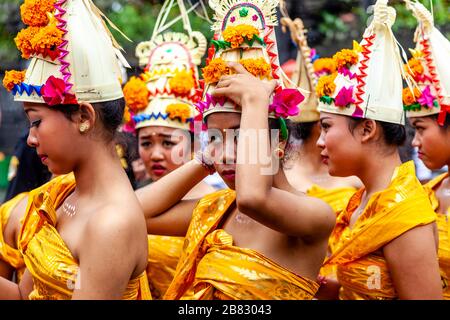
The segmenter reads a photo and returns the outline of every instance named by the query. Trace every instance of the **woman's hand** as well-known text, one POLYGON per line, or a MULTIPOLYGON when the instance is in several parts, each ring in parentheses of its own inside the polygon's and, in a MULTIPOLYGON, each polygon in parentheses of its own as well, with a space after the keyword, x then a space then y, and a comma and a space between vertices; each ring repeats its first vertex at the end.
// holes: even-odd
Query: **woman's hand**
POLYGON ((216 96, 225 96, 232 101, 243 108, 249 105, 254 105, 256 101, 265 101, 257 105, 265 105, 268 109, 270 98, 278 83, 274 80, 267 82, 261 80, 255 77, 246 70, 241 64, 229 61, 228 66, 235 70, 236 74, 224 76, 220 79, 213 93, 216 96))

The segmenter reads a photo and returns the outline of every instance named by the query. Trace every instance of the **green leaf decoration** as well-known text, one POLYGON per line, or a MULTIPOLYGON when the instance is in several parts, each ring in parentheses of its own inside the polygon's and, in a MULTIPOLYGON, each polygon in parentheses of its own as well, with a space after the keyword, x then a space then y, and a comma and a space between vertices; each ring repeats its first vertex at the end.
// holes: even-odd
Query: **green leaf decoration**
POLYGON ((433 100, 435 101, 433 103, 434 107, 439 108, 439 104, 437 100, 433 100))
POLYGON ((250 40, 246 38, 245 37, 245 42, 251 47, 252 47, 255 40, 254 36, 251 40, 250 40))
POLYGON ((258 36, 259 35, 254 35, 253 40, 257 40, 261 45, 266 46, 266 44, 263 39, 258 36))
POLYGON ((226 41, 220 40, 213 40, 211 41, 214 46, 216 50, 216 51, 220 49, 226 50, 224 49, 231 47, 231 43, 226 41))
POLYGON ((329 105, 330 105, 334 102, 334 98, 333 98, 329 96, 322 96, 321 98, 320 96, 320 101, 329 105))
POLYGON ((280 128, 282 140, 287 140, 288 138, 288 131, 286 123, 284 118, 278 118, 280 123, 280 128))
POLYGON ((239 13, 240 17, 244 17, 248 16, 249 9, 248 11, 248 9, 244 7, 244 9, 243 7, 240 11, 239 9, 239 13))

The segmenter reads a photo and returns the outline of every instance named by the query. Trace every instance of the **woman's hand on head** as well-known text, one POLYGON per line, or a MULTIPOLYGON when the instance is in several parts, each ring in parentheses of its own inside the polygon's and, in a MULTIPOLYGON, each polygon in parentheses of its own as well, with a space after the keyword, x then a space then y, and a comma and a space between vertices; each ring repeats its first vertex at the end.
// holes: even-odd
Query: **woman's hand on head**
POLYGON ((277 86, 277 82, 274 80, 267 82, 261 80, 255 77, 246 70, 241 64, 229 61, 228 66, 234 70, 237 74, 223 76, 218 82, 214 91, 213 90, 213 95, 218 96, 224 96, 231 100, 238 105, 244 108, 248 105, 253 105, 259 101, 264 102, 264 105, 268 106, 270 97, 277 86))

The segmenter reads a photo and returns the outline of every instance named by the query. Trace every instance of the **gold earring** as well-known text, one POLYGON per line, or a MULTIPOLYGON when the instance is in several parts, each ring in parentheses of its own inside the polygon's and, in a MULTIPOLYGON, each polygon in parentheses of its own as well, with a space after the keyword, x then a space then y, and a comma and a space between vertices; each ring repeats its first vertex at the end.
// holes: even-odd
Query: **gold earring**
POLYGON ((278 148, 274 150, 274 154, 278 159, 282 159, 284 157, 285 153, 285 151, 279 147, 278 148))
POLYGON ((85 122, 86 123, 82 123, 79 128, 79 130, 82 134, 83 133, 89 129, 89 124, 85 122))

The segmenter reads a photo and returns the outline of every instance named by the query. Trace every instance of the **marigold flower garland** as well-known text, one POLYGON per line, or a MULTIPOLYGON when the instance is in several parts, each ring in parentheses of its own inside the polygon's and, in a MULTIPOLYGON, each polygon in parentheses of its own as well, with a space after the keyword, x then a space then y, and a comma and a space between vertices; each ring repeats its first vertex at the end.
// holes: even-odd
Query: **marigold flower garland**
POLYGON ((191 111, 190 107, 186 104, 182 103, 174 103, 176 104, 171 104, 166 107, 166 112, 171 120, 179 119, 181 122, 186 123, 187 120, 191 118, 191 111))
POLYGON ((132 76, 126 84, 123 89, 124 96, 127 106, 135 113, 140 110, 146 109, 149 101, 149 97, 150 93, 144 81, 138 77, 132 76))
MULTIPOLYGON (((202 69, 204 79, 206 83, 215 83, 219 81, 222 76, 232 74, 232 70, 228 67, 225 61, 221 58, 217 58, 210 61, 209 65, 202 69)), ((256 77, 270 79, 272 79, 272 69, 270 65, 262 58, 254 58, 242 59, 238 62, 249 72, 256 77)))
POLYGON ((12 70, 10 71, 6 71, 3 80, 3 84, 5 88, 9 91, 13 89, 15 84, 19 84, 23 82, 25 78, 25 75, 26 71, 22 71, 12 70))
POLYGON ((186 95, 190 93, 191 91, 195 86, 195 80, 192 74, 192 72, 184 70, 180 70, 182 71, 177 72, 174 77, 169 80, 169 86, 172 92, 179 95, 186 95))
POLYGON ((49 21, 48 13, 53 13, 55 9, 54 10, 54 6, 55 0, 25 0, 23 4, 20 7, 21 16, 23 23, 29 26, 33 26, 37 27, 46 26, 49 21))
POLYGON ((358 55, 354 50, 350 49, 343 49, 335 54, 333 57, 334 60, 338 69, 344 67, 348 69, 350 69, 351 66, 355 65, 358 61, 358 55))

